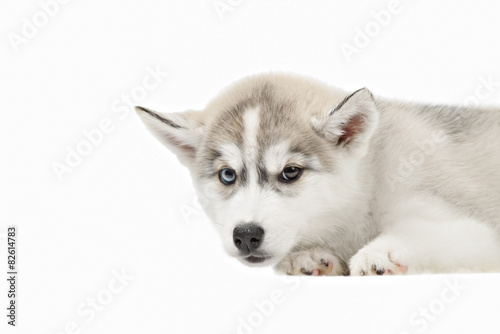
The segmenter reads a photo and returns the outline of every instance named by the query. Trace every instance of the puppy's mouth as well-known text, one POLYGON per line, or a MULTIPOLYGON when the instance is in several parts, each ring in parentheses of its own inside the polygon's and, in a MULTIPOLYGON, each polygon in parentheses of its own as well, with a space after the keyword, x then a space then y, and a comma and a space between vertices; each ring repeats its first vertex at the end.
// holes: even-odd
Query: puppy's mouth
POLYGON ((240 252, 239 256, 238 256, 240 260, 249 265, 254 264, 258 265, 272 258, 271 254, 268 253, 263 251, 258 250, 249 252, 240 252))
POLYGON ((261 263, 271 258, 270 256, 261 256, 249 255, 249 256, 242 258, 246 261, 253 264, 261 263))

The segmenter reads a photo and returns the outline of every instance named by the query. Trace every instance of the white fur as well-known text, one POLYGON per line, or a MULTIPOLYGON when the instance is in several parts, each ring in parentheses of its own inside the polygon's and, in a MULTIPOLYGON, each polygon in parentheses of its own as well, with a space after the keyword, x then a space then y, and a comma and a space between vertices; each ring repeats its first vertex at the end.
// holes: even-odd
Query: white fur
POLYGON ((226 165, 231 166, 237 170, 240 170, 242 167, 243 158, 242 153, 239 149, 238 146, 232 143, 227 143, 220 145, 219 150, 222 154, 218 168, 221 169, 227 167, 226 165))
POLYGON ((166 136, 166 143, 192 171, 195 187, 207 213, 219 229, 223 244, 228 253, 249 265, 276 265, 277 272, 293 274, 318 273, 328 275, 344 274, 347 264, 352 275, 394 274, 466 271, 500 271, 500 111, 491 109, 470 110, 427 106, 376 99, 364 88, 342 103, 345 93, 312 80, 292 75, 269 74, 251 77, 233 85, 215 99, 198 115, 186 114, 168 119, 183 125, 182 129, 172 128, 145 114, 140 115, 160 140, 166 136), (246 163, 249 172, 248 183, 225 200, 218 178, 197 177, 199 160, 184 158, 187 154, 179 147, 172 148, 172 138, 196 147, 198 156, 206 147, 201 142, 215 139, 203 134, 208 124, 217 124, 216 117, 242 100, 251 99, 253 90, 271 85, 275 98, 287 100, 286 112, 296 116, 298 129, 282 129, 274 136, 281 139, 263 150, 261 161, 273 178, 289 164, 312 166, 293 187, 294 194, 287 196, 258 181, 257 167, 260 123, 263 111, 258 106, 244 110, 242 151, 234 142, 220 142, 218 147, 222 152, 217 168, 231 167, 239 174, 246 163), (232 239, 233 229, 243 222, 258 222, 266 232, 261 249, 271 257, 260 264, 250 264, 240 257, 232 239), (317 155, 292 152, 291 147, 296 130, 307 131, 320 139, 329 162, 317 155), (333 271, 325 270, 325 263, 333 265, 333 271), (330 112, 338 104, 338 111, 330 112))

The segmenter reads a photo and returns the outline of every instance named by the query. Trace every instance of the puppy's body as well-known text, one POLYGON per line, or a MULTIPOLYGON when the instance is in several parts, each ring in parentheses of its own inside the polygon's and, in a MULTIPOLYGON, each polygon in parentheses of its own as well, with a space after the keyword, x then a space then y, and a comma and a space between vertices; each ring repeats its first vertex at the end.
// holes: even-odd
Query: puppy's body
POLYGON ((464 271, 500 271, 500 110, 427 106, 376 99, 365 88, 350 95, 307 78, 282 74, 266 74, 243 79, 221 93, 201 112, 160 114, 138 107, 139 114, 157 137, 177 154, 181 162, 189 168, 202 205, 219 230, 227 252, 249 265, 275 265, 278 271, 291 274, 347 274, 377 274, 464 271))

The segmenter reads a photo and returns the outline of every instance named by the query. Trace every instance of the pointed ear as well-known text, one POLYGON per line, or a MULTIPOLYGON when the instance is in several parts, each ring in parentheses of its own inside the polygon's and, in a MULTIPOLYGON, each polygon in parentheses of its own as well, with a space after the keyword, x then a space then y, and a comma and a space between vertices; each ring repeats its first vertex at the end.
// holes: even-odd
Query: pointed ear
POLYGON ((193 164, 196 152, 201 142, 204 126, 202 113, 198 111, 188 111, 176 113, 170 113, 166 114, 158 113, 142 107, 137 106, 136 111, 148 129, 157 139, 174 153, 175 153, 182 164, 189 167, 193 164))
POLYGON ((379 116, 373 96, 368 89, 362 88, 349 95, 331 111, 321 119, 315 117, 311 119, 311 123, 316 132, 323 136, 337 146, 349 149, 367 148, 369 140, 374 132, 377 125, 379 116))

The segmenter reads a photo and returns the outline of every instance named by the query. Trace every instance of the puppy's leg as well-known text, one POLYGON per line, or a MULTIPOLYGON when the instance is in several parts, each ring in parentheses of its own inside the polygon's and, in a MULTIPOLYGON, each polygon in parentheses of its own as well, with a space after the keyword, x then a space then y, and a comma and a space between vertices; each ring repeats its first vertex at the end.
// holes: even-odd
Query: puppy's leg
POLYGON ((420 220, 408 221, 383 233, 360 250, 350 260, 350 275, 374 275, 432 273, 467 272, 487 272, 500 270, 500 240, 498 234, 488 225, 469 218, 455 221, 436 221, 432 222, 420 220))
POLYGON ((306 249, 292 252, 283 260, 277 264, 274 268, 278 273, 290 275, 309 275, 318 276, 322 275, 329 276, 345 275, 348 273, 346 264, 334 254, 332 250, 322 247, 313 247, 306 249))

